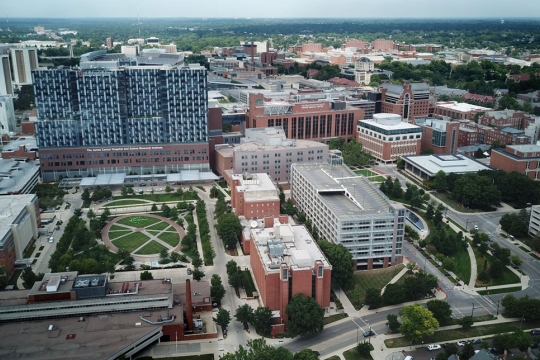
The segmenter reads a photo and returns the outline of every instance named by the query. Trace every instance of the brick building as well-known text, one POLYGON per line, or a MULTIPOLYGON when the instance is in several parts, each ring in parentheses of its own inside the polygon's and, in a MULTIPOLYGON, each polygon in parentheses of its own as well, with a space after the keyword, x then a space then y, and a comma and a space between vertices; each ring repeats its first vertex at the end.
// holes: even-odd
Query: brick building
POLYGON ((378 39, 372 42, 372 47, 373 51, 391 52, 394 48, 394 42, 391 40, 382 39, 378 39))
POLYGON ((458 146, 460 123, 456 121, 450 121, 447 119, 437 119, 430 118, 426 119, 416 119, 414 124, 421 126, 422 130, 422 141, 421 150, 429 148, 433 150, 434 154, 452 154, 456 152, 458 146))
POLYGON ((216 147, 216 159, 214 168, 218 174, 225 177, 230 184, 229 176, 226 170, 231 170, 231 174, 256 173, 266 173, 271 179, 285 188, 289 188, 290 178, 290 165, 297 162, 306 163, 314 163, 326 161, 328 154, 328 145, 316 141, 287 139, 282 127, 275 127, 271 128, 264 128, 246 129, 244 138, 240 139, 240 145, 224 145, 216 147))
POLYGON ((302 44, 301 52, 303 53, 306 52, 321 52, 323 51, 322 46, 323 45, 319 43, 315 43, 312 41, 308 41, 308 43, 302 44))
POLYGON ((526 175, 535 180, 539 180, 540 164, 540 146, 536 145, 510 145, 503 148, 492 149, 491 155, 490 166, 508 172, 516 171, 526 175))
POLYGON ((462 96, 463 101, 464 100, 469 100, 482 104, 488 104, 488 103, 492 105, 495 104, 495 98, 491 96, 475 94, 471 93, 467 93, 462 96))
POLYGON ((363 120, 359 121, 357 127, 358 141, 362 143, 364 150, 368 152, 378 160, 386 163, 395 161, 403 155, 419 155, 421 147, 422 127, 407 123, 401 121, 401 116, 394 114, 386 114, 382 113, 373 115, 373 120, 363 120))
POLYGON ((502 127, 494 128, 490 126, 481 125, 469 120, 470 121, 460 121, 460 132, 458 146, 470 146, 476 144, 486 144, 491 145, 496 141, 503 145, 520 145, 532 143, 532 139, 530 136, 526 135, 524 130, 522 130, 510 127, 502 127))
POLYGON ((40 211, 37 196, 33 194, 25 195, 7 195, 0 198, 1 205, 0 228, 0 265, 6 266, 7 278, 9 278, 14 270, 16 260, 20 260, 24 258, 24 253, 39 236, 38 229, 41 225, 40 211))
POLYGON ((332 267, 312 237, 303 225, 290 225, 287 217, 282 216, 278 218, 267 217, 257 223, 256 227, 244 230, 243 235, 244 247, 249 247, 251 269, 259 290, 259 295, 263 305, 269 307, 273 312, 274 323, 272 333, 283 332, 288 319, 285 313, 285 309, 291 298, 298 294, 314 298, 322 309, 328 308, 330 304, 331 277, 332 267))
POLYGON ((381 112, 397 114, 401 116, 405 122, 412 122, 413 119, 417 118, 428 117, 430 110, 430 90, 428 81, 416 83, 411 83, 406 81, 401 85, 390 84, 387 80, 384 79, 378 91, 381 92, 381 112))
POLYGON ((350 48, 351 47, 356 48, 358 52, 362 52, 363 50, 367 49, 367 43, 364 41, 353 39, 347 40, 344 47, 346 48, 350 48))
POLYGON ((266 216, 277 217, 280 213, 280 205, 279 192, 269 176, 265 173, 251 174, 245 173, 243 174, 230 176, 231 200, 231 205, 236 215, 245 217, 246 219, 261 218, 266 216))
POLYGON ((525 112, 521 111, 507 110, 500 111, 489 111, 480 116, 478 120, 478 124, 485 125, 493 125, 497 127, 509 127, 517 129, 525 129, 527 121, 523 121, 526 119, 525 112))
POLYGON ((309 101, 295 102, 291 99, 281 100, 265 98, 263 94, 249 94, 249 107, 246 117, 247 128, 282 126, 288 139, 294 139, 320 141, 326 142, 333 138, 341 137, 350 140, 356 138, 356 121, 364 119, 364 110, 348 106, 344 101, 309 101))
POLYGON ((438 102, 435 104, 434 111, 434 116, 445 116, 449 117, 453 119, 473 119, 477 113, 483 113, 488 111, 492 111, 493 109, 471 104, 465 103, 459 103, 455 101, 449 101, 447 102, 438 102))

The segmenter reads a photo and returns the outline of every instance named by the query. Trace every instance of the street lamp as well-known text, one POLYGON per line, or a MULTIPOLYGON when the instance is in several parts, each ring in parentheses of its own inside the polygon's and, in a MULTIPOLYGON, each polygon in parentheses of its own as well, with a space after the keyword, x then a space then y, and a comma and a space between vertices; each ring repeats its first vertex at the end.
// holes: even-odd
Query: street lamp
POLYGON ((471 317, 473 317, 474 308, 475 304, 473 302, 472 305, 471 317))
POLYGON ((466 222, 466 231, 468 231, 468 225, 469 219, 467 219, 466 222))

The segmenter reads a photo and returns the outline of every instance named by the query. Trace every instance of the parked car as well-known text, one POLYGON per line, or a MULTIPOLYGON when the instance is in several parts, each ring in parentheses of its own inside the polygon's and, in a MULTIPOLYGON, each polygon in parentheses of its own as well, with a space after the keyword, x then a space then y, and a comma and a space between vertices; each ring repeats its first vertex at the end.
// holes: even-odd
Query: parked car
POLYGON ((480 230, 479 229, 478 225, 474 225, 474 229, 476 230, 480 230))
POLYGON ((146 186, 146 184, 144 183, 140 183, 141 188, 142 187, 146 186))
POLYGON ((540 335, 540 330, 535 329, 530 331, 530 335, 536 336, 540 335))
POLYGON ((441 345, 437 344, 432 344, 428 345, 428 350, 431 351, 437 350, 441 349, 441 345))
POLYGON ((464 341, 459 341, 458 343, 457 341, 457 346, 461 346, 460 347, 465 345, 467 343, 464 341))
POLYGON ((56 230, 60 230, 60 226, 56 226, 55 228, 56 230))
POLYGON ((312 350, 312 353, 318 357, 320 356, 320 352, 318 351, 312 350))
POLYGON ((472 340, 472 344, 478 344, 482 343, 482 340, 478 338, 476 338, 472 340))
POLYGON ((412 356, 406 356, 404 360, 414 360, 412 356))
POLYGON ((157 183, 153 183, 150 185, 154 186, 157 186, 157 183))
POLYGON ((368 337, 376 335, 374 331, 372 330, 370 330, 363 333, 364 338, 365 337, 368 337))
POLYGON ((192 269, 191 268, 187 268, 187 275, 191 275, 192 273, 192 269))
POLYGON ((54 241, 54 237, 50 236, 52 237, 49 237, 48 241, 49 243, 53 243, 54 241))

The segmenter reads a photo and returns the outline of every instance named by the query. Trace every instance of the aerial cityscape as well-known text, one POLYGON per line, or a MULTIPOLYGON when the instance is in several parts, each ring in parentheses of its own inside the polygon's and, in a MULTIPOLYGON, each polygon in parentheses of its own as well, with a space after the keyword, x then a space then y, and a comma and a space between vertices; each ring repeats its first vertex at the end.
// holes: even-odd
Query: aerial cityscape
POLYGON ((80 5, 64 0, 45 2, 3 3, 0 16, 0 359, 279 360, 457 360, 536 359, 540 357, 540 22, 540 3, 527 0, 503 2, 388 0, 367 4, 345 0, 259 3, 246 1, 183 3, 175 1, 122 0, 80 5))

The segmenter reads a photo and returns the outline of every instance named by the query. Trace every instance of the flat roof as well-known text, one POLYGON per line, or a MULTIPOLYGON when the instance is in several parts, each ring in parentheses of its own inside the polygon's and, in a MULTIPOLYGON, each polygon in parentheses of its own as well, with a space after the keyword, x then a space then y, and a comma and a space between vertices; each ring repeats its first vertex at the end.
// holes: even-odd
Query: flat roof
MULTIPOLYGON (((385 130, 392 130, 413 129, 419 129, 420 131, 421 127, 420 126, 409 123, 402 121, 394 123, 388 124, 383 123, 375 121, 370 119, 365 119, 367 120, 359 120, 358 123, 363 123, 385 130)), ((374 116, 376 115, 375 113, 374 116)))
POLYGON ((0 159, 0 173, 9 174, 9 177, 4 177, 0 176, 0 195, 5 195, 5 194, 21 192, 28 182, 40 172, 40 161, 36 160, 20 161, 12 159, 0 159))
POLYGON ((520 152, 540 152, 540 146, 534 144, 530 144, 528 145, 507 145, 507 149, 508 148, 514 149, 520 152))
POLYGON ((172 315, 176 316, 172 324, 183 324, 182 306, 176 306, 171 309, 118 313, 105 315, 85 316, 85 321, 79 322, 79 317, 60 318, 8 323, 2 324, 2 336, 3 342, 0 352, 0 358, 9 354, 18 354, 26 359, 37 359, 42 360, 82 358, 92 360, 114 359, 117 353, 146 337, 160 332, 162 325, 153 325, 141 320, 141 316, 153 321, 172 315), (54 330, 48 330, 52 324, 54 330))
POLYGON ((440 155, 427 155, 407 156, 403 156, 403 158, 406 162, 410 163, 426 172, 431 177, 435 176, 438 171, 442 170, 446 173, 456 173, 460 174, 464 173, 477 172, 481 170, 491 170, 493 169, 476 160, 461 154, 444 154, 440 155))
POLYGON ((344 165, 331 165, 325 163, 321 164, 293 164, 294 168, 300 172, 306 178, 309 183, 313 185, 322 199, 333 211, 337 215, 343 217, 356 217, 368 214, 372 215, 388 213, 390 202, 386 196, 374 185, 362 175, 357 175, 344 165))
POLYGON ((11 226, 15 220, 28 204, 32 203, 37 196, 34 194, 25 194, 21 195, 8 195, 0 197, 0 242, 6 233, 11 230, 11 226))
POLYGON ((447 109, 452 110, 463 112, 478 111, 490 111, 494 109, 490 108, 489 108, 471 104, 465 103, 461 103, 453 101, 450 102, 438 102, 437 101, 436 106, 447 109))
POLYGON ((50 282, 55 281, 56 277, 60 279, 60 283, 57 290, 53 293, 59 293, 70 292, 73 287, 75 279, 78 273, 77 271, 70 271, 72 272, 53 273, 49 273, 45 274, 42 280, 35 282, 32 288, 29 293, 29 295, 34 295, 47 294, 47 285, 50 282))
POLYGON ((18 150, 20 146, 25 146, 27 150, 37 150, 38 149, 37 142, 36 138, 31 136, 25 136, 11 141, 6 145, 2 147, 2 152, 10 152, 18 150))
POLYGON ((303 225, 279 224, 279 220, 274 227, 263 228, 261 222, 257 228, 251 229, 256 250, 262 261, 263 265, 268 272, 279 271, 279 264, 284 263, 292 267, 296 266, 299 268, 308 267, 313 268, 315 260, 320 260, 325 268, 331 268, 330 264, 316 242, 303 225), (284 256, 272 257, 268 248, 268 244, 273 245, 278 244, 282 246, 284 256), (276 237, 276 226, 279 227, 280 235, 276 237))

